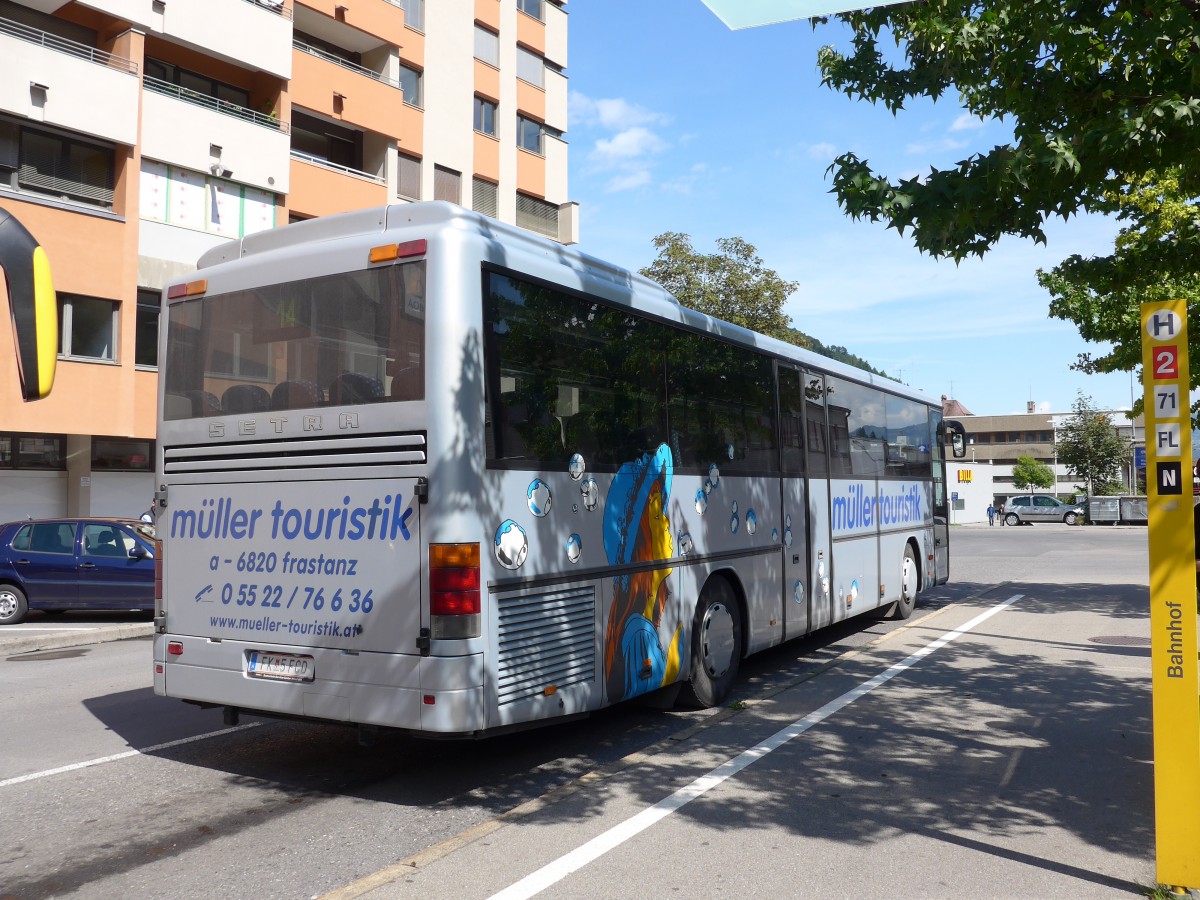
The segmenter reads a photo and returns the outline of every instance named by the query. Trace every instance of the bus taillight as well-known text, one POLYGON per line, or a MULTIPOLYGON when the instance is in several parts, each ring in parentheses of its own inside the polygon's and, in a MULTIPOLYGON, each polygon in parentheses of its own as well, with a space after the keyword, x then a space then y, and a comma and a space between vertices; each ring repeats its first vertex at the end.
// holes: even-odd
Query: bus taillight
POLYGON ((478 543, 462 544, 432 544, 429 551, 431 637, 435 639, 466 639, 481 636, 481 593, 478 543))

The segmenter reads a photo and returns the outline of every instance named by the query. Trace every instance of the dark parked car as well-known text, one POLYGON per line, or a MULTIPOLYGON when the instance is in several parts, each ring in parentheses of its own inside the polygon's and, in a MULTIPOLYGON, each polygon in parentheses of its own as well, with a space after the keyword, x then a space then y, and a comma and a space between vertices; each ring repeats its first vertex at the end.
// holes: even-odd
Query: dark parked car
POLYGON ((152 610, 154 590, 154 526, 137 520, 93 518, 34 520, 0 525, 0 626, 23 621, 29 609, 56 611, 84 609, 125 610, 152 610))

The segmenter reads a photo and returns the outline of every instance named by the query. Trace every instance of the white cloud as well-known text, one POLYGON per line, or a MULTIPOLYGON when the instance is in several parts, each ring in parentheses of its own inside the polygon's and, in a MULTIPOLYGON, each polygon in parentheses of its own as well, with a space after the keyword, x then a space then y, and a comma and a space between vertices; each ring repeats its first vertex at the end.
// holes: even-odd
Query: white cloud
POLYGON ((643 168, 629 171, 623 174, 615 176, 608 181, 605 187, 606 192, 613 193, 640 187, 649 183, 651 179, 650 172, 643 168))
POLYGON ((649 129, 638 126, 619 132, 611 138, 597 140, 589 156, 589 160, 598 166, 605 167, 622 164, 628 161, 643 158, 661 153, 668 145, 649 129))
POLYGON ((806 150, 808 157, 824 161, 832 161, 838 154, 838 148, 832 144, 827 142, 810 145, 806 150))
POLYGON ((666 124, 671 118, 620 98, 594 99, 573 90, 569 97, 569 121, 571 125, 591 125, 610 130, 621 130, 640 125, 666 124))
POLYGON ((984 121, 970 113, 964 112, 958 116, 948 129, 950 133, 978 129, 984 127, 984 121))

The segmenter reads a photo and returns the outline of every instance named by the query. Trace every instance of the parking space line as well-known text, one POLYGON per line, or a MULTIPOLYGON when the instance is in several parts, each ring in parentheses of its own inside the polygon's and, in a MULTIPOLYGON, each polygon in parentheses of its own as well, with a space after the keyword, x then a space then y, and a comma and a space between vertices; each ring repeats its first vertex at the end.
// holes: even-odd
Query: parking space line
POLYGON ((1023 595, 1017 594, 987 610, 953 631, 946 634, 875 676, 809 714, 797 720, 764 741, 729 760, 667 797, 492 896, 489 900, 523 900, 534 896, 629 840, 662 819, 685 806, 772 752, 908 669, 920 661, 968 632, 1021 599, 1023 595))
POLYGON ((111 755, 12 778, 0 781, 0 788, 95 766, 139 755, 145 755, 195 742, 225 735, 261 725, 261 722, 250 722, 230 728, 167 742, 140 749, 134 749, 111 755))

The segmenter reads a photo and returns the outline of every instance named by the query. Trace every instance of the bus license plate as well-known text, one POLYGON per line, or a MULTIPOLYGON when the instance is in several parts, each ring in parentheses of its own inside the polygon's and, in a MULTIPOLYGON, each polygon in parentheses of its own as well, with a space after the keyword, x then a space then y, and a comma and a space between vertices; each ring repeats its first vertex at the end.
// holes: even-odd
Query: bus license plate
POLYGON ((303 682, 312 682, 315 676, 315 665, 312 657, 293 654, 277 653, 265 653, 257 651, 249 651, 247 658, 247 673, 250 677, 279 680, 303 682))

